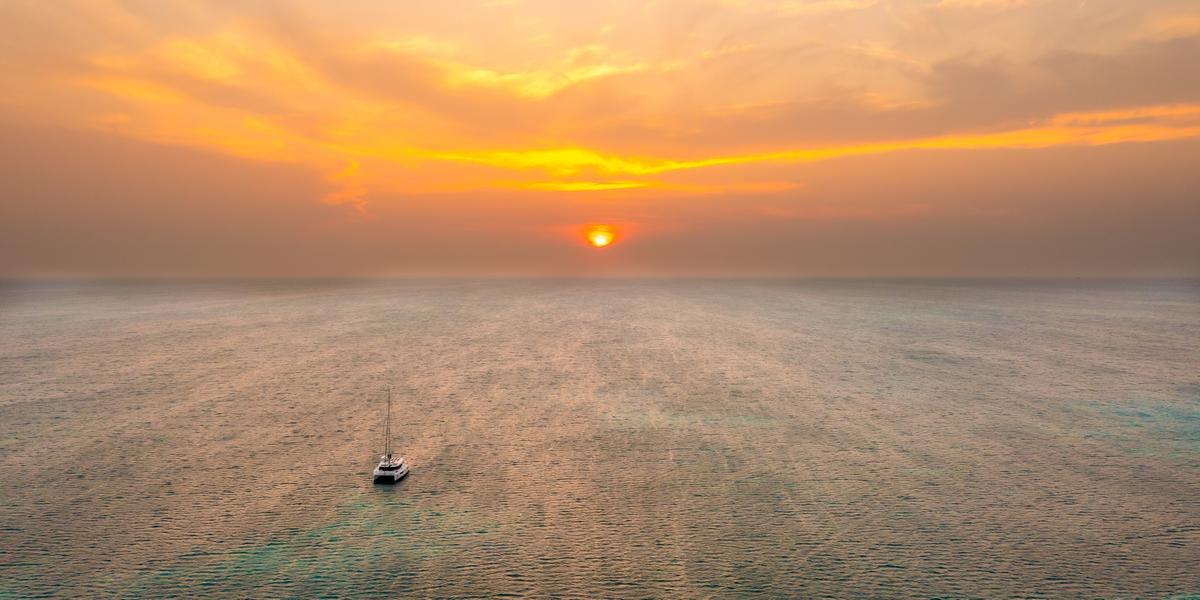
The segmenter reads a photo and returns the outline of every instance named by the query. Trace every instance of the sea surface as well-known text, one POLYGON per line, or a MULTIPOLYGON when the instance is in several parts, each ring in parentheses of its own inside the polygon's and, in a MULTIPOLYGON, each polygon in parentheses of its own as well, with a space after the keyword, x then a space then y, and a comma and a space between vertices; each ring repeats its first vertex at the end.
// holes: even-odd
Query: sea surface
POLYGON ((372 282, 10 283, 0 284, 0 598, 115 597, 1009 598, 1168 598, 1200 595, 1200 281, 875 281, 397 280, 372 282), (395 442, 413 466, 399 486, 374 486, 369 476, 382 445, 385 393, 394 390, 395 442))

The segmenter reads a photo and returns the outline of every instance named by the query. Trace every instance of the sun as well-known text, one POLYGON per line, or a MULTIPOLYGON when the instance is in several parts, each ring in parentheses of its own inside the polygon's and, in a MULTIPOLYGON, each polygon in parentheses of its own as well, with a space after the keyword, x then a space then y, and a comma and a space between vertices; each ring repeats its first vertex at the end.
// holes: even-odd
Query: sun
POLYGON ((612 242, 612 235, 610 232, 600 231, 591 231, 588 235, 588 239, 589 243, 596 247, 602 247, 610 245, 612 242))
POLYGON ((586 239, 589 244, 597 248, 602 248, 608 246, 614 242, 615 236, 610 226, 593 226, 588 229, 586 233, 586 239))

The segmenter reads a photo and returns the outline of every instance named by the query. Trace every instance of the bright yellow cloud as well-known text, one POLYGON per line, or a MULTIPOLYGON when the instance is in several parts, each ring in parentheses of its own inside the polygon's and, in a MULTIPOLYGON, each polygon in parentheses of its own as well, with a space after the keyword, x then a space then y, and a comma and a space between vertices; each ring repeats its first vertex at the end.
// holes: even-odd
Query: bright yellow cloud
POLYGON ((534 190, 555 191, 598 191, 631 189, 648 187, 656 184, 649 181, 605 181, 601 182, 591 181, 541 181, 526 183, 516 183, 515 187, 534 190))
POLYGON ((964 150, 1010 148, 1032 149, 1063 145, 1101 145, 1119 143, 1164 141, 1200 137, 1200 105, 1173 105, 1136 108, 1119 111, 1105 111, 1057 115, 1044 125, 974 134, 959 134, 907 140, 894 140, 851 145, 819 147, 685 160, 638 158, 609 155, 581 148, 572 148, 517 151, 432 154, 429 159, 475 162, 512 170, 541 170, 553 175, 573 175, 589 169, 602 173, 641 176, 730 165, 764 162, 811 162, 853 156, 915 150, 964 150))
POLYGON ((566 68, 562 70, 554 70, 508 73, 501 73, 487 69, 475 68, 459 64, 448 63, 444 65, 446 82, 454 87, 477 86, 485 86, 505 89, 517 95, 535 98, 544 98, 575 84, 589 80, 622 73, 633 73, 646 70, 647 66, 642 64, 620 65, 598 64, 566 68))

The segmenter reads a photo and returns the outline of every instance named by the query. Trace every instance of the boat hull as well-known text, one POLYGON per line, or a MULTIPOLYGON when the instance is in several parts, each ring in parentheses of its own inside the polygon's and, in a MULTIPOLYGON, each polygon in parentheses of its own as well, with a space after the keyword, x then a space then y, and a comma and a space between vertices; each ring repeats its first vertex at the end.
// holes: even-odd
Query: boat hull
POLYGON ((407 476, 409 471, 406 468, 401 471, 384 473, 376 472, 372 481, 376 484, 393 484, 399 482, 407 476))

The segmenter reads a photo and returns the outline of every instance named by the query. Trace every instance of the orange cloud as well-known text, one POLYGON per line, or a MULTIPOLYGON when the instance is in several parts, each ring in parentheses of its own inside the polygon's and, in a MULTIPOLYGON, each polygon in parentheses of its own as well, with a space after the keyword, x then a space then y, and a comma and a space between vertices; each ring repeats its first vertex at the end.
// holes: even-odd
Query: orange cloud
MULTIPOLYGON (((718 144, 689 145, 652 140, 675 111, 670 101, 675 87, 695 86, 698 96, 712 96, 713 109, 735 123, 746 117, 739 107, 772 89, 746 89, 744 99, 708 72, 723 60, 745 61, 771 50, 767 41, 733 42, 692 52, 656 56, 635 45, 576 39, 544 53, 548 59, 520 61, 502 56, 487 61, 465 39, 418 33, 351 39, 322 37, 294 23, 285 28, 234 20, 234 24, 201 34, 152 37, 143 53, 108 47, 85 58, 66 79, 77 87, 71 92, 53 81, 48 95, 83 92, 99 97, 104 108, 91 113, 82 101, 77 112, 58 117, 143 140, 215 149, 235 156, 307 164, 341 187, 327 200, 361 206, 369 192, 434 192, 517 189, 560 192, 652 190, 662 193, 770 193, 794 188, 795 182, 759 182, 731 173, 697 182, 688 174, 758 163, 807 163, 847 157, 920 150, 1029 149, 1177 140, 1199 137, 1198 103, 1158 104, 1085 112, 1065 111, 1015 126, 974 123, 937 135, 882 136, 848 143, 792 144, 741 139, 737 146, 761 148, 754 152, 725 152, 718 144)), ((899 101, 906 94, 878 90, 861 93, 863 115, 888 114, 918 106, 931 113, 939 103, 899 101)), ((821 19, 825 13, 876 11, 877 2, 854 0, 799 4, 774 16, 821 19)), ((850 49, 849 56, 894 57, 896 49, 869 39, 850 49)), ((997 6, 1024 11, 1025 2, 956 0, 938 6, 997 6)), ((903 61, 883 60, 880 68, 920 70, 920 60, 907 55, 903 61)), ((730 2, 725 9, 762 19, 749 4, 730 2)), ((688 139, 704 139, 703 128, 688 139)))

